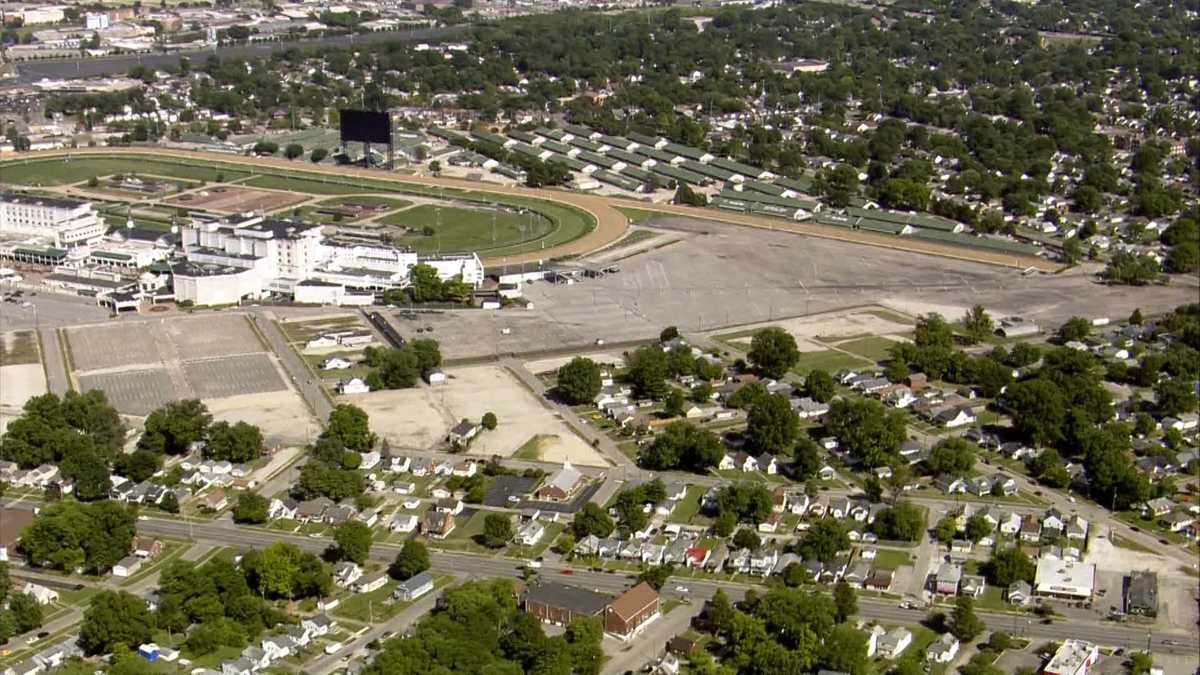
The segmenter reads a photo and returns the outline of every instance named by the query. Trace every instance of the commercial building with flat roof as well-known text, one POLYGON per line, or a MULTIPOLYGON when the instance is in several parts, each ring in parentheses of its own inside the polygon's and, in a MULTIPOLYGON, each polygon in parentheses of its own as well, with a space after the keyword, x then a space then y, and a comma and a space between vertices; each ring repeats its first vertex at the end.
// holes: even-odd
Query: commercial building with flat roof
POLYGON ((1038 560, 1034 588, 1037 595, 1074 600, 1089 600, 1093 595, 1095 588, 1096 570, 1095 565, 1073 562, 1047 557, 1043 557, 1038 560))
POLYGON ((1045 675, 1086 675, 1098 659, 1099 653, 1096 644, 1076 639, 1068 639, 1063 641, 1051 659, 1042 670, 1045 675))

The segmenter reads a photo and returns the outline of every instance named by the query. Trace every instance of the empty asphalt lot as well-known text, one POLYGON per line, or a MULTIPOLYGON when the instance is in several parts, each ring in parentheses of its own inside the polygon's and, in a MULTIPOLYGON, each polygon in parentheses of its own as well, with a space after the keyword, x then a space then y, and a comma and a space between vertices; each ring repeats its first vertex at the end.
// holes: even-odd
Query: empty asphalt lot
POLYGON ((536 282, 524 290, 537 309, 560 333, 574 333, 578 342, 647 338, 670 324, 688 331, 709 330, 870 304, 883 304, 913 315, 936 310, 954 319, 973 304, 983 304, 995 317, 1019 315, 1053 328, 1070 316, 1124 318, 1136 307, 1156 313, 1196 299, 1195 283, 1180 279, 1173 286, 1136 288, 1103 286, 1081 269, 1059 275, 1036 274, 1025 276, 1012 269, 880 248, 682 218, 654 220, 651 225, 685 235, 685 241, 619 261, 621 272, 571 285, 536 282))

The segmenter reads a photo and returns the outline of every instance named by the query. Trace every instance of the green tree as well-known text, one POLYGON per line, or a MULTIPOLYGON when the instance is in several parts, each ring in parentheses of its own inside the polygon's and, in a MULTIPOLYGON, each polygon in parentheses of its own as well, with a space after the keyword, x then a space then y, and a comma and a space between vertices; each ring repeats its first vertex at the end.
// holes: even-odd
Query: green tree
POLYGON ((501 548, 513 539, 514 534, 511 520, 507 515, 498 513, 490 513, 485 517, 483 531, 480 537, 480 543, 490 548, 501 548))
POLYGON ((964 314, 963 323, 964 333, 972 343, 976 343, 991 335, 994 329, 994 322, 990 316, 982 305, 976 305, 964 314))
POLYGON ((105 572, 127 555, 134 535, 136 522, 133 509, 112 501, 99 501, 89 504, 63 501, 44 506, 25 531, 21 540, 21 547, 31 565, 67 571, 82 568, 85 572, 95 574, 105 572))
POLYGON ((1156 281, 1161 275, 1162 270, 1159 261, 1150 255, 1141 255, 1128 251, 1117 251, 1112 256, 1101 276, 1113 284, 1142 286, 1156 281))
POLYGON ((780 328, 770 327, 760 331, 752 338, 751 347, 746 358, 765 376, 775 379, 780 378, 799 361, 799 352, 794 337, 789 333, 780 328))
POLYGON ((1197 406, 1197 397, 1191 383, 1178 379, 1162 379, 1156 383, 1154 388, 1156 405, 1161 414, 1165 416, 1177 416, 1194 411, 1197 406))
POLYGON ((844 398, 833 401, 826 423, 826 430, 839 439, 841 444, 868 468, 889 464, 896 456, 905 438, 906 429, 903 414, 898 411, 885 408, 881 402, 870 399, 852 399, 844 398))
POLYGON ((18 634, 28 632, 41 627, 44 619, 42 606, 30 595, 23 593, 17 593, 9 596, 7 610, 12 616, 18 634))
POLYGON ((225 421, 218 421, 210 426, 207 443, 204 449, 204 456, 211 459, 229 461, 235 463, 246 463, 254 460, 262 454, 263 436, 260 429, 256 426, 240 421, 230 424, 225 421))
POLYGON ((326 429, 321 435, 326 438, 337 439, 345 449, 357 452, 367 452, 373 448, 377 440, 376 435, 371 432, 369 426, 369 416, 362 409, 350 404, 340 404, 330 412, 326 429))
POLYGON ((648 567, 642 570, 638 576, 638 581, 647 583, 656 591, 661 591, 664 586, 674 571, 674 565, 659 565, 648 567))
POLYGON ((738 518, 736 514, 730 511, 726 511, 719 514, 714 523, 714 531, 716 535, 723 538, 731 535, 736 527, 738 522, 738 518))
POLYGON ((284 156, 289 160, 293 160, 302 156, 304 152, 304 149, 302 145, 297 143, 291 143, 286 146, 284 150, 284 156))
POLYGON ((750 528, 740 528, 734 535, 732 544, 737 548, 743 548, 753 550, 757 550, 762 544, 761 540, 756 531, 750 528))
POLYGON ((132 453, 118 455, 113 461, 113 471, 135 482, 140 482, 150 479, 162 466, 162 456, 155 452, 139 448, 132 453))
POLYGON ((171 455, 179 455, 187 452, 193 443, 204 439, 209 426, 212 422, 212 417, 204 403, 196 399, 189 399, 170 403, 151 412, 145 422, 144 431, 138 442, 138 448, 171 455))
POLYGON ((885 509, 878 514, 872 526, 874 532, 882 538, 900 541, 919 541, 925 529, 925 521, 921 509, 908 502, 899 502, 895 506, 885 509))
POLYGON ((641 450, 638 457, 639 464, 647 469, 658 470, 680 469, 702 472, 718 465, 724 454, 723 446, 717 436, 686 421, 675 421, 670 424, 656 437, 652 443, 641 450))
POLYGON ((639 397, 659 400, 665 397, 669 390, 666 380, 668 374, 667 355, 660 349, 653 346, 646 346, 638 349, 627 357, 628 370, 627 375, 633 387, 635 395, 639 397))
POLYGON ((1032 584, 1036 573, 1036 564, 1017 546, 1011 547, 998 547, 994 549, 991 558, 983 568, 990 584, 1000 588, 1005 588, 1017 581, 1025 581, 1032 584))
POLYGON ((931 451, 925 463, 931 473, 935 475, 961 475, 971 470, 974 466, 976 457, 980 450, 977 446, 962 438, 956 437, 940 441, 931 451))
POLYGON ((718 491, 717 498, 718 512, 722 514, 727 513, 733 513, 739 522, 745 522, 757 525, 771 516, 772 510, 772 502, 771 495, 765 486, 759 483, 743 482, 724 486, 718 491))
POLYGON ((939 520, 935 526, 933 532, 934 537, 939 541, 945 544, 947 544, 958 536, 958 527, 956 519, 953 515, 946 515, 939 520))
POLYGON ((837 621, 840 623, 845 621, 850 617, 857 614, 857 597, 856 592, 852 586, 844 580, 840 580, 834 587, 833 592, 833 597, 836 608, 837 621))
POLYGON ((808 374, 805 380, 805 391, 809 397, 818 402, 827 402, 831 400, 836 392, 834 383, 831 376, 827 371, 820 369, 813 369, 808 374))
POLYGON ((175 514, 179 513, 180 507, 178 500, 178 498, 173 490, 167 490, 159 504, 159 508, 165 512, 175 514))
POLYGON ((599 506, 592 502, 588 502, 576 513, 572 522, 571 528, 577 538, 581 539, 591 535, 599 537, 607 537, 611 534, 615 527, 611 517, 599 506))
POLYGON ((684 412, 685 399, 683 394, 679 389, 671 388, 663 399, 663 413, 668 417, 680 417, 684 412))
POLYGON ((914 333, 914 343, 919 347, 937 347, 948 348, 953 347, 953 328, 939 313, 931 313, 918 317, 914 333))
POLYGON ((994 529, 987 519, 980 514, 974 514, 968 520, 966 524, 965 530, 966 538, 973 542, 977 543, 985 537, 991 534, 994 529))
POLYGON ((111 652, 120 647, 133 649, 151 639, 155 627, 153 617, 142 599, 127 592, 104 590, 94 596, 84 614, 79 633, 79 644, 86 654, 93 655, 111 652))
POLYGON ((870 662, 867 656, 867 638, 865 633, 848 624, 841 624, 834 627, 826 636, 821 650, 820 663, 826 669, 860 675, 864 675, 870 672, 870 662))
POLYGON ((848 550, 850 543, 847 527, 838 520, 831 518, 824 518, 814 522, 797 544, 797 551, 804 559, 814 559, 826 562, 833 560, 840 551, 848 550))
POLYGON ((310 161, 314 163, 319 163, 329 156, 328 149, 318 147, 313 149, 310 153, 310 161))
POLYGON ((1060 388, 1048 380, 1037 378, 1015 383, 1008 388, 1001 400, 1002 404, 1008 411, 1013 421, 1013 427, 1020 435, 1035 445, 1047 445, 1055 443, 1062 438, 1064 425, 1068 414, 1067 403, 1060 388))
POLYGON ((497 418, 494 412, 489 411, 484 414, 481 419, 481 426, 487 430, 494 430, 498 424, 497 418))
POLYGON ((1058 339, 1063 342, 1083 340, 1091 333, 1091 322, 1082 317, 1075 316, 1071 318, 1061 326, 1058 332, 1058 339))
POLYGON ((562 400, 571 405, 589 404, 599 393, 602 387, 601 369, 599 365, 590 359, 583 357, 576 357, 558 369, 555 391, 562 400))
POLYGON ((427 549, 422 542, 415 540, 407 540, 388 569, 389 574, 392 578, 403 581, 429 569, 431 565, 427 549))
POLYGON ((691 206, 706 206, 708 203, 708 197, 702 193, 695 192, 685 181, 679 181, 673 203, 691 206))
POLYGON ((770 395, 759 399, 750 406, 747 417, 747 425, 745 436, 749 450, 758 453, 769 453, 790 455, 799 432, 799 421, 786 397, 779 395, 770 395))
POLYGON ((1065 239, 1062 245, 1062 257, 1063 261, 1070 265, 1078 263, 1083 258, 1083 251, 1081 242, 1076 236, 1065 239))
POLYGON ((266 498, 254 492, 247 491, 239 494, 238 498, 232 513, 234 522, 246 524, 258 524, 265 523, 269 518, 270 503, 266 498))
POLYGON ((976 616, 974 609, 974 599, 968 596, 961 596, 957 598, 950 622, 950 629, 956 638, 964 642, 971 642, 981 634, 985 628, 983 621, 976 616))
POLYGON ((372 541, 372 531, 364 522, 352 520, 339 525, 334 532, 334 540, 336 544, 338 556, 342 559, 349 560, 361 565, 366 563, 370 552, 372 541))

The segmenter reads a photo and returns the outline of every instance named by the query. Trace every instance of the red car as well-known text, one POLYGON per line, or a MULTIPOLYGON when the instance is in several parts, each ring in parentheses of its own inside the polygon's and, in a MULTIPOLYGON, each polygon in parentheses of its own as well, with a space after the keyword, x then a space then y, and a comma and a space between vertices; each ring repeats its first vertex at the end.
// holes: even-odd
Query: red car
POLYGON ((569 568, 564 568, 559 572, 563 575, 573 575, 573 570, 569 568))

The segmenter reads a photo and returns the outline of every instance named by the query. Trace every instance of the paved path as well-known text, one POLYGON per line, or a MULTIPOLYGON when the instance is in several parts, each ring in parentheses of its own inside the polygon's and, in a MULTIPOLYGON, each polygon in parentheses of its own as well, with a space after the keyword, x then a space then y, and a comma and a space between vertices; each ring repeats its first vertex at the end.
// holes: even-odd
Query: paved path
POLYGON ((40 328, 38 332, 40 337, 44 366, 47 378, 48 391, 57 395, 61 396, 71 389, 71 385, 66 368, 64 355, 57 338, 57 331, 53 328, 40 328))
POLYGON ((333 407, 321 388, 319 383, 298 354, 291 346, 282 332, 273 320, 273 316, 268 312, 250 314, 251 320, 260 333, 265 337, 287 372, 295 388, 301 395, 320 422, 324 423, 333 407))

